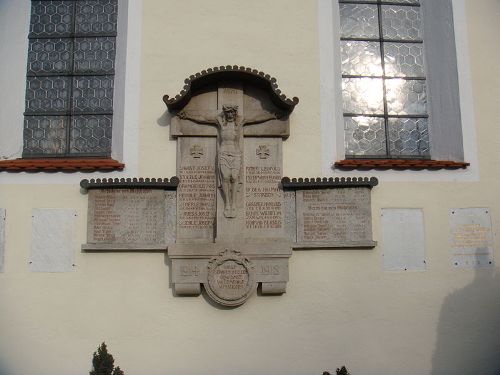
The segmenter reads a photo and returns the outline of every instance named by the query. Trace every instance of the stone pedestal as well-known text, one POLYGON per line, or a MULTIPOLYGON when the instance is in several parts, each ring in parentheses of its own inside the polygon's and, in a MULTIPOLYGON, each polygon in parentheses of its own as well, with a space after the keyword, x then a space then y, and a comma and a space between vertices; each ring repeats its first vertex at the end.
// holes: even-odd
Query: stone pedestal
POLYGON ((234 306, 245 302, 257 288, 258 284, 262 284, 262 294, 283 294, 286 290, 286 284, 289 278, 288 267, 288 260, 292 253, 291 242, 268 241, 247 243, 239 241, 214 243, 210 244, 177 244, 169 246, 169 256, 172 260, 172 282, 174 286, 175 293, 179 295, 197 295, 201 293, 200 284, 203 284, 211 297, 217 296, 216 302, 229 306, 234 306))

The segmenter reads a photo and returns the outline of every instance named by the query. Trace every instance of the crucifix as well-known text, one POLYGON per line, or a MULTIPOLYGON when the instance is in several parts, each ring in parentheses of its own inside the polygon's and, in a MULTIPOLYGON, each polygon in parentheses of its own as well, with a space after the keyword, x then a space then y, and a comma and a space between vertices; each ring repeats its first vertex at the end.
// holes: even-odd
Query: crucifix
POLYGON ((278 186, 281 175, 281 147, 282 139, 287 137, 289 128, 287 109, 272 102, 265 90, 243 81, 232 81, 222 80, 198 90, 194 90, 188 102, 177 107, 171 122, 171 135, 178 139, 178 173, 180 180, 179 192, 180 200, 178 211, 181 224, 178 228, 178 237, 190 240, 215 238, 227 240, 236 237, 249 236, 248 226, 257 227, 255 213, 249 213, 252 196, 258 193, 259 187, 255 187, 259 182, 256 172, 260 166, 274 167, 277 174, 275 185, 278 186), (207 169, 213 169, 214 199, 210 198, 209 192, 195 187, 192 183, 202 176, 207 176, 207 169), (198 150, 203 149, 204 155, 187 153, 186 149, 198 150), (201 226, 199 217, 213 217, 213 221, 204 220, 201 226), (195 206, 199 209, 188 212, 183 208, 195 206), (249 176, 250 169, 255 175, 249 176))
POLYGON ((218 133, 217 138, 217 167, 218 185, 222 192, 222 197, 224 201, 224 216, 227 218, 235 218, 237 214, 235 202, 237 192, 242 184, 241 177, 242 177, 243 155, 243 126, 250 124, 256 124, 283 117, 278 113, 254 113, 253 116, 245 117, 237 112, 240 106, 222 103, 222 112, 214 113, 209 112, 202 114, 182 110, 177 114, 180 119, 193 121, 200 124, 216 125, 218 133))
POLYGON ((288 278, 288 259, 291 255, 291 242, 285 233, 285 214, 284 193, 280 186, 282 175, 282 143, 289 135, 289 116, 299 99, 288 99, 278 90, 274 79, 267 75, 240 67, 225 67, 202 72, 189 78, 180 94, 172 98, 163 97, 171 114, 170 135, 177 140, 177 174, 180 183, 177 190, 176 241, 168 247, 169 257, 172 261, 172 283, 177 294, 190 295, 200 294, 202 285, 211 299, 226 306, 237 306, 250 297, 260 283, 262 294, 280 294, 285 291, 288 278))

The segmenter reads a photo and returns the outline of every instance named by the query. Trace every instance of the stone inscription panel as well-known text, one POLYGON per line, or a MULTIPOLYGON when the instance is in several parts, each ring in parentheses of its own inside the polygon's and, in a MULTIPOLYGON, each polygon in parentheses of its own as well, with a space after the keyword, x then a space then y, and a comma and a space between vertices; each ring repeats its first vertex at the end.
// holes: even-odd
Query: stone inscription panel
POLYGON ((372 239, 370 188, 338 188, 336 189, 322 189, 302 190, 296 191, 297 227, 297 243, 322 243, 326 245, 329 243, 336 246, 366 246, 371 245, 372 239))
POLYGON ((450 211, 450 243, 453 266, 459 268, 483 268, 494 267, 493 238, 490 211, 488 208, 457 208, 450 211))
POLYGON ((213 299, 222 304, 228 306, 236 306, 242 304, 255 290, 257 285, 254 278, 255 270, 250 260, 241 256, 241 254, 233 250, 226 250, 217 257, 210 260, 208 267, 208 281, 205 285, 206 291, 213 299))
POLYGON ((166 214, 166 192, 162 190, 142 189, 101 189, 89 191, 89 207, 87 244, 117 245, 124 244, 129 248, 141 247, 143 245, 161 245, 165 246, 167 221, 166 214))
POLYGON ((249 278, 248 270, 243 266, 231 260, 229 260, 218 266, 214 271, 211 283, 212 289, 217 290, 219 294, 223 295, 229 299, 239 298, 243 291, 245 291, 248 286, 249 278))
POLYGON ((178 175, 180 181, 177 192, 177 239, 181 242, 186 239, 193 240, 199 239, 211 241, 214 236, 214 230, 216 210, 216 169, 215 165, 216 151, 215 138, 189 137, 191 138, 180 137, 178 141, 178 175))
POLYGON ((284 235, 284 219, 283 215, 284 207, 284 197, 280 184, 282 173, 281 138, 245 138, 245 213, 244 213, 246 233, 248 237, 256 238, 282 238, 284 235))

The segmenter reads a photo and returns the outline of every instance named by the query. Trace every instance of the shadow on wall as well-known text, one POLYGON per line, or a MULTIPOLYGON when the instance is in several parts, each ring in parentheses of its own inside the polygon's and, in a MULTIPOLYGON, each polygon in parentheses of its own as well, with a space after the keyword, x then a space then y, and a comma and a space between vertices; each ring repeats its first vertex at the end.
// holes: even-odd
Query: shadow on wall
POLYGON ((472 283, 446 297, 440 313, 437 330, 437 340, 432 362, 432 375, 500 375, 500 279, 495 268, 477 269, 472 283))

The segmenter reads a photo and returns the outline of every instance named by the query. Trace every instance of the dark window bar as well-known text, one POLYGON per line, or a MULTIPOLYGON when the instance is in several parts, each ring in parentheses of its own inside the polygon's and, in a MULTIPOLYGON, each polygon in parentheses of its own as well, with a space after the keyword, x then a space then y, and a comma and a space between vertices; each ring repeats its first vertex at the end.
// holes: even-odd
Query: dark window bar
POLYGON ((341 37, 340 40, 343 41, 359 41, 372 42, 376 42, 383 43, 381 42, 390 43, 399 43, 418 44, 423 44, 423 40, 415 39, 409 40, 411 39, 401 39, 379 38, 375 38, 353 37, 341 37))
MULTIPOLYGON (((72 3, 76 1, 89 1, 87 0, 55 0, 56 1, 61 1, 65 3, 72 3)), ((37 3, 40 2, 48 2, 46 3, 53 1, 55 1, 53 0, 31 0, 32 4, 33 3, 36 1, 37 3)))
POLYGON ((112 155, 108 152, 94 152, 90 153, 80 152, 73 152, 70 154, 53 154, 31 153, 22 157, 24 159, 62 159, 60 158, 69 159, 93 158, 108 158, 112 155))
MULTIPOLYGON (((389 126, 387 117, 384 117, 385 136, 386 150, 386 155, 389 157, 390 153, 389 126)), ((382 39, 383 33, 382 10, 382 5, 381 7, 380 2, 377 6, 379 34, 382 39)), ((381 64, 383 75, 384 76, 386 75, 384 42, 380 42, 381 64)), ((386 85, 386 81, 382 79, 383 87, 383 100, 384 114, 388 114, 388 108, 386 91, 387 91, 386 85)))
MULTIPOLYGON (((65 155, 71 155, 71 150, 70 146, 71 142, 71 125, 67 128, 66 135, 66 142, 65 155)), ((69 93, 70 97, 69 98, 70 108, 74 108, 72 104, 73 99, 74 79, 69 79, 69 93)), ((76 6, 72 6, 72 13, 71 34, 75 34, 76 28, 76 21, 75 17, 76 13, 76 6)), ((71 64, 70 71, 74 73, 75 62, 74 55, 71 59, 71 64)), ((74 45, 73 45, 72 49, 74 54, 74 45)), ((74 43, 74 38, 72 42, 74 43)))
POLYGON ((55 39, 64 38, 69 39, 84 38, 107 37, 117 37, 117 33, 93 32, 88 32, 84 33, 65 33, 49 35, 38 35, 34 33, 31 33, 28 35, 28 39, 55 39))
POLYGON ((53 73, 48 72, 40 73, 29 73, 25 76, 30 77, 69 77, 90 76, 100 76, 98 77, 107 76, 114 77, 115 73, 114 70, 112 71, 108 71, 100 73, 101 72, 78 72, 77 74, 53 72, 53 73))
POLYGON ((406 77, 400 76, 386 76, 384 75, 380 76, 373 75, 375 76, 363 75, 342 75, 342 78, 370 78, 377 79, 375 78, 389 80, 395 79, 406 80, 419 80, 424 81, 427 79, 424 77, 414 77, 404 76, 406 77))
POLYGON ((90 115, 113 115, 113 111, 79 111, 75 110, 77 111, 44 111, 28 112, 24 112, 25 117, 26 116, 67 116, 90 115))
POLYGON ((373 0, 359 1, 343 0, 339 0, 339 3, 350 4, 367 4, 378 5, 376 4, 384 5, 403 6, 420 7, 420 2, 404 3, 393 1, 387 1, 373 0))
POLYGON ((344 113, 344 117, 367 117, 388 118, 417 118, 415 119, 422 118, 429 118, 429 115, 424 114, 414 115, 410 114, 400 115, 377 114, 358 113, 344 113))

